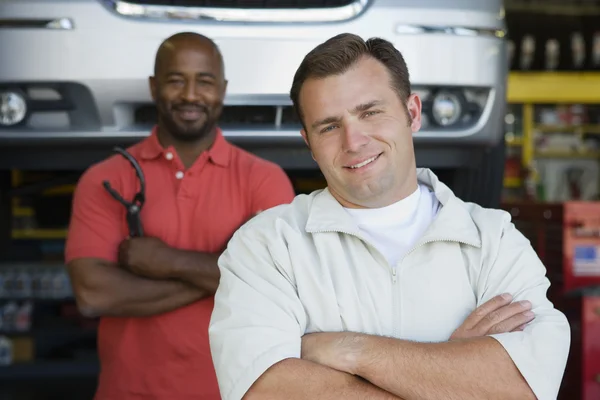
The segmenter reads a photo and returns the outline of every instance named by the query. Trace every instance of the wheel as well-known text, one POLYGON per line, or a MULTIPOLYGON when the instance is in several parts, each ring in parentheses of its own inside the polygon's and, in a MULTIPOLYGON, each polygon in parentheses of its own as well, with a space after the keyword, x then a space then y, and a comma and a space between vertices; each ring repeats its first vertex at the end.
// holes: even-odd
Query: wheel
POLYGON ((502 142, 494 146, 481 150, 473 150, 472 156, 474 160, 479 160, 474 166, 449 169, 434 169, 433 172, 437 175, 440 180, 451 188, 456 196, 464 201, 475 203, 487 208, 500 208, 503 186, 505 163, 505 144, 503 140, 502 142))
POLYGON ((452 188, 457 196, 463 200, 469 202, 473 202, 487 208, 500 208, 503 186, 505 163, 505 155, 506 149, 504 140, 502 140, 496 145, 484 150, 480 161, 476 167, 470 168, 464 168, 454 171, 451 181, 452 188))

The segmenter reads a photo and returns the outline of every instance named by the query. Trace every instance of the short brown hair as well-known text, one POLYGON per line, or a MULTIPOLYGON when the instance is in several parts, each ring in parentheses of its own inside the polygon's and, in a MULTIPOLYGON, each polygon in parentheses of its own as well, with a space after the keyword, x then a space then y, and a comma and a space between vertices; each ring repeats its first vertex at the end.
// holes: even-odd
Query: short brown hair
POLYGON ((389 41, 379 38, 371 38, 365 41, 357 35, 349 33, 343 33, 329 39, 316 47, 306 55, 295 74, 290 92, 290 96, 297 114, 304 126, 302 111, 299 102, 300 91, 305 81, 312 78, 317 79, 323 78, 344 73, 363 57, 373 57, 384 65, 390 73, 391 79, 391 85, 403 102, 406 102, 411 93, 411 88, 408 69, 402 54, 389 41))

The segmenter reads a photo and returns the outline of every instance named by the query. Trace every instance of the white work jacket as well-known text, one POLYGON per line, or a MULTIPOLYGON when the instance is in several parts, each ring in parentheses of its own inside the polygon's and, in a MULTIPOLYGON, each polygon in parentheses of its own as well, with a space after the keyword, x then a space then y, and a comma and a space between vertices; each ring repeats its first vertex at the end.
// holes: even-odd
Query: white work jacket
POLYGON ((570 328, 565 316, 553 307, 545 295, 550 284, 545 275, 546 270, 527 239, 513 226, 506 211, 487 209, 461 200, 428 169, 418 169, 418 180, 432 189, 442 206, 436 218, 415 246, 395 265, 390 265, 379 251, 365 239, 349 215, 327 189, 296 197, 291 204, 278 206, 259 214, 237 231, 219 261, 221 276, 209 329, 211 351, 223 400, 239 400, 261 374, 274 364, 286 358, 300 357, 302 335, 314 332, 351 331, 423 342, 446 341, 475 308, 495 296, 507 292, 514 296, 515 301, 530 300, 536 317, 522 332, 491 335, 502 344, 539 400, 556 399, 570 347, 570 328))

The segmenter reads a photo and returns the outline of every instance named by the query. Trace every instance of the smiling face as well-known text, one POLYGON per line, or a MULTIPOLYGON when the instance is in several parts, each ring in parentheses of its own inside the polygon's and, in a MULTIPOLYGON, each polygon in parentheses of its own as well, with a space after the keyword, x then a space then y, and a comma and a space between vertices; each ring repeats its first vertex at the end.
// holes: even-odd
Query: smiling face
POLYGON ((345 73, 320 79, 311 78, 305 81, 300 92, 299 100, 306 129, 302 134, 326 179, 332 195, 345 207, 358 208, 375 208, 389 205, 406 197, 416 190, 416 169, 412 135, 421 127, 421 105, 419 97, 413 93, 405 104, 392 87, 389 73, 383 64, 371 57, 362 57, 345 73))
POLYGON ((222 62, 217 49, 208 42, 196 39, 179 39, 165 45, 157 61, 156 75, 150 79, 151 92, 159 113, 159 128, 176 140, 184 142, 201 140, 214 131, 222 110, 226 86, 223 74, 222 62))

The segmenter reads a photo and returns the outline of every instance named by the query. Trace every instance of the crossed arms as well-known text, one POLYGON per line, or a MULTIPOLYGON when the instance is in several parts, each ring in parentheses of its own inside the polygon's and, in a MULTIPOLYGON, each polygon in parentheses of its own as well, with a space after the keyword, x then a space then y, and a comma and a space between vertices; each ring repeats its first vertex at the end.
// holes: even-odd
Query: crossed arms
POLYGON ((121 317, 128 316, 149 316, 164 313, 184 306, 213 294, 217 287, 220 275, 217 266, 218 254, 190 252, 169 247, 158 239, 150 237, 127 239, 119 245, 119 262, 111 262, 98 258, 79 258, 70 262, 68 266, 78 306, 83 315, 90 317, 109 316, 121 317))
MULTIPOLYGON (((100 164, 89 169, 81 178, 74 193, 72 214, 66 248, 68 268, 78 306, 82 314, 91 317, 105 316, 122 317, 142 317, 160 314, 174 310, 213 295, 219 282, 220 273, 216 263, 221 251, 209 252, 191 251, 175 248, 154 237, 123 239, 124 210, 121 205, 109 196, 101 183, 112 172, 103 170, 104 165, 100 164)), ((294 193, 290 183, 283 171, 272 169, 255 175, 256 182, 251 187, 252 210, 256 212, 293 199, 294 193)))
POLYGON ((215 307, 209 331, 214 362, 224 400, 285 398, 290 399, 368 398, 377 399, 530 399, 555 399, 561 382, 569 347, 569 327, 564 315, 554 309, 545 296, 549 283, 545 277, 545 270, 526 240, 511 226, 507 226, 500 252, 486 281, 483 298, 485 303, 467 319, 448 341, 437 343, 421 343, 349 332, 324 332, 305 334, 308 318, 294 286, 291 272, 285 266, 286 252, 269 245, 269 241, 250 228, 238 231, 220 261, 222 279, 215 298, 215 307), (509 301, 498 296, 503 293, 513 293, 513 298, 509 301), (530 307, 535 314, 535 320, 525 314, 530 307))
POLYGON ((331 385, 332 381, 341 384, 342 391, 352 389, 347 398, 361 397, 370 392, 369 398, 435 399, 439 398, 454 399, 484 398, 489 399, 536 399, 533 393, 504 349, 497 341, 483 335, 494 332, 521 331, 523 325, 532 319, 527 313, 529 305, 510 303, 511 299, 497 296, 471 314, 460 328, 456 330, 447 343, 420 343, 349 332, 314 333, 303 336, 301 360, 286 359, 267 370, 250 389, 244 399, 277 398, 285 394, 286 398, 307 398, 306 387, 313 391, 315 398, 339 398, 339 388, 331 385), (326 366, 335 373, 325 370, 318 374, 319 366, 326 366), (306 381, 315 376, 319 377, 308 386, 306 381))

